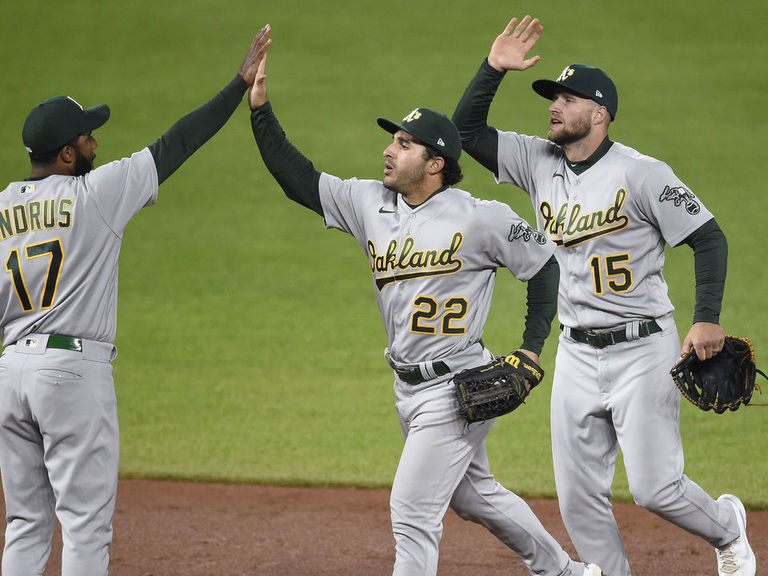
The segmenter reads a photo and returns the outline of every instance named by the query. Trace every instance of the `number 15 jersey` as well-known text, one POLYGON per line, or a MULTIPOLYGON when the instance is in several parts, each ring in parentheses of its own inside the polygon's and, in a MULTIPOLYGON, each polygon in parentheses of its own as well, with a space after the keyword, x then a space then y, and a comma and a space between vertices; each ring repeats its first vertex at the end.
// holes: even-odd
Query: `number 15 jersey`
POLYGON ((582 329, 598 329, 614 327, 639 319, 662 317, 673 310, 663 273, 665 244, 676 246, 713 216, 666 164, 624 145, 606 139, 590 161, 590 166, 569 165, 561 148, 549 141, 534 136, 498 131, 498 183, 513 183, 531 195, 539 230, 544 231, 557 245, 556 255, 560 268, 558 314, 561 324, 582 329))

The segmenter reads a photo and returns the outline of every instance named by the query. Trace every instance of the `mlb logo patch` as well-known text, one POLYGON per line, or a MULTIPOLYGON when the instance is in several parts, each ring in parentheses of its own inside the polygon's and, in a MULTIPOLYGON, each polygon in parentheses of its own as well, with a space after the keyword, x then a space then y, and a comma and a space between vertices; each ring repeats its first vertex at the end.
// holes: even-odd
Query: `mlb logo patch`
POLYGON ((20 189, 20 193, 23 194, 30 193, 34 192, 35 188, 35 184, 23 184, 20 189))

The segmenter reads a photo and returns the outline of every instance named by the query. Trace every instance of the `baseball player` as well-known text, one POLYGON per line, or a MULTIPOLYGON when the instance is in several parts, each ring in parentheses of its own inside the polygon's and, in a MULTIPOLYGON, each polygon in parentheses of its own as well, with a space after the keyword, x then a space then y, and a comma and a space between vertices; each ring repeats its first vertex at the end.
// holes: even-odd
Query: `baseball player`
POLYGON ((611 507, 611 486, 618 448, 622 450, 631 493, 637 503, 715 546, 720 574, 755 575, 755 557, 747 541, 745 508, 737 497, 726 494, 715 500, 683 474, 683 452, 679 430, 679 394, 668 372, 682 351, 662 270, 665 246, 689 245, 695 253, 696 303, 693 324, 681 345, 684 353, 693 348, 701 359, 710 358, 723 348, 724 334, 718 322, 726 273, 727 244, 724 235, 703 203, 664 163, 609 139, 607 132, 618 111, 616 86, 602 70, 581 64, 568 65, 556 80, 536 80, 533 91, 551 101, 548 139, 495 130, 487 125, 488 108, 506 72, 534 67, 540 57, 526 57, 544 29, 528 15, 521 22, 514 18, 497 38, 454 113, 465 150, 493 173, 498 183, 513 183, 531 196, 539 229, 557 244, 556 256, 561 269, 558 312, 561 327, 551 401, 551 425, 555 477, 563 520, 579 554, 594 560, 611 576, 629 576, 630 569, 611 507))
POLYGON ((394 371, 396 406, 405 442, 392 487, 390 505, 397 554, 393 575, 436 575, 443 517, 449 505, 462 517, 482 524, 518 554, 532 574, 594 576, 601 574, 600 568, 571 560, 522 499, 500 485, 490 473, 484 438, 494 422, 486 421, 470 424, 459 416, 451 376, 459 370, 487 363, 493 356, 480 339, 489 310, 497 268, 506 267, 519 279, 528 282, 529 307, 522 347, 536 362, 555 312, 558 270, 553 255, 554 244, 530 227, 505 204, 480 200, 453 186, 463 177, 458 162, 462 147, 457 130, 447 117, 427 108, 417 108, 400 123, 380 118, 377 123, 394 137, 384 152, 384 180, 342 179, 318 170, 288 141, 267 99, 263 60, 250 96, 252 126, 263 160, 288 197, 323 216, 326 227, 345 231, 357 240, 370 263, 373 285, 388 337, 387 360, 394 371))
POLYGON ((92 133, 109 119, 110 109, 104 104, 85 109, 70 97, 58 96, 44 101, 30 111, 23 126, 23 140, 31 158, 31 177, 12 183, 0 194, 0 255, 5 268, 0 285, 2 356, 0 360, 0 459, 7 520, 2 567, 3 576, 42 575, 48 560, 56 518, 62 525, 62 575, 67 576, 98 576, 107 574, 118 473, 119 449, 117 410, 111 361, 118 355, 115 347, 118 257, 126 224, 141 208, 155 203, 159 186, 193 153, 218 131, 236 109, 254 76, 269 40, 270 28, 265 26, 254 39, 235 78, 207 103, 179 120, 155 142, 128 157, 94 169, 96 141, 92 133))

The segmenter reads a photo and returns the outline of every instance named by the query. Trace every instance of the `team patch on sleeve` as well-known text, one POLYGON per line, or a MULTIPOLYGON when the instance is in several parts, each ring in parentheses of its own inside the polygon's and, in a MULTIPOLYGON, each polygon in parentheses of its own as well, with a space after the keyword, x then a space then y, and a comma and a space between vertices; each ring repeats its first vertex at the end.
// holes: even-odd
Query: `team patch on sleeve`
POLYGON ((508 236, 508 241, 513 242, 516 240, 521 240, 525 242, 534 241, 540 245, 545 245, 547 240, 545 234, 529 226, 524 222, 523 221, 511 226, 510 232, 508 236))
POLYGON ((689 214, 694 215, 699 214, 701 207, 695 196, 692 192, 681 186, 674 187, 666 186, 659 197, 659 202, 672 201, 676 207, 684 205, 685 209, 689 214))

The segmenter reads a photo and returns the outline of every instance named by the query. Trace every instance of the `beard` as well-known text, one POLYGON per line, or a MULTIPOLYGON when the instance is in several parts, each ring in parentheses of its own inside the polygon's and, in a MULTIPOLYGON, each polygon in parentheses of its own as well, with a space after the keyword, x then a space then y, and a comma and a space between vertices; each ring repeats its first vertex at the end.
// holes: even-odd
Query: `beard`
POLYGON ((575 121, 572 126, 567 127, 563 124, 558 132, 554 132, 551 127, 548 132, 548 139, 556 144, 562 146, 571 144, 586 137, 591 132, 591 124, 589 118, 586 116, 575 121))
POLYGON ((383 179, 383 184, 386 188, 407 198, 412 190, 419 188, 424 181, 425 176, 422 170, 410 169, 387 176, 383 179))
POLYGON ((79 149, 77 147, 75 148, 76 156, 74 169, 75 171, 75 176, 81 176, 86 174, 91 171, 94 167, 93 162, 95 158, 95 155, 90 158, 88 158, 81 154, 79 149))

